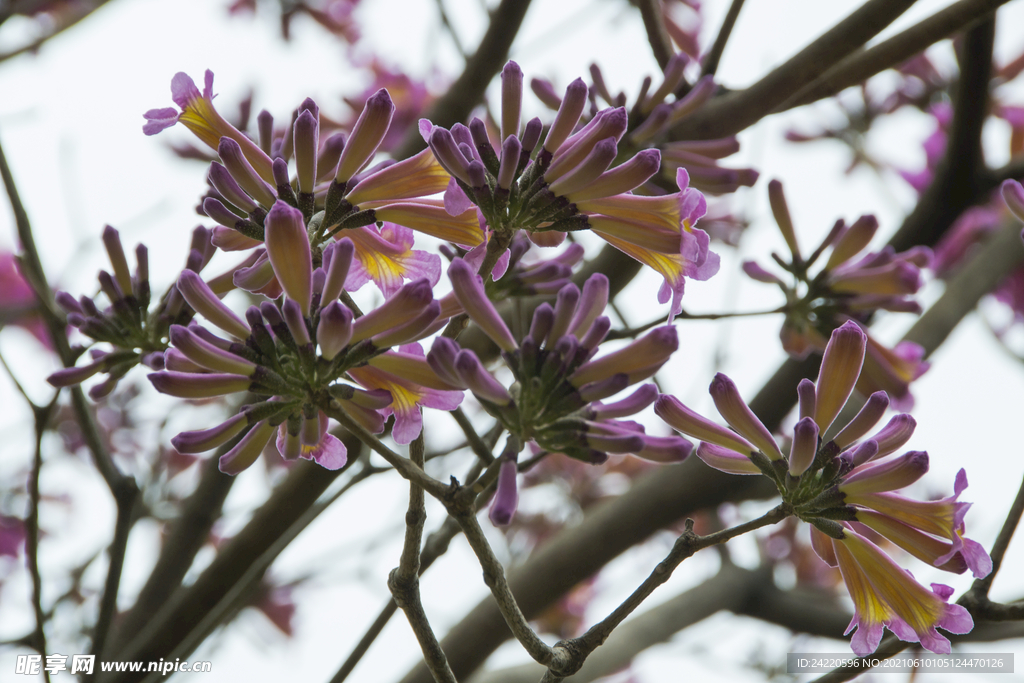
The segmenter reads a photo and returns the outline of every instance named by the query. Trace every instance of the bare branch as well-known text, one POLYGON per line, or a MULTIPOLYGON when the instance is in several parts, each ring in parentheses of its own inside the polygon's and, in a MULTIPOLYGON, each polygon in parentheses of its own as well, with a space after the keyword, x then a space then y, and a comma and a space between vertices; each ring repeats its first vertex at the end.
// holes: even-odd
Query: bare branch
POLYGON ((675 53, 671 39, 664 25, 661 13, 661 0, 637 0, 651 49, 658 64, 664 70, 671 58, 675 53))
POLYGON ((716 73, 719 63, 745 0, 733 0, 712 46, 703 59, 701 76, 712 75, 716 73))

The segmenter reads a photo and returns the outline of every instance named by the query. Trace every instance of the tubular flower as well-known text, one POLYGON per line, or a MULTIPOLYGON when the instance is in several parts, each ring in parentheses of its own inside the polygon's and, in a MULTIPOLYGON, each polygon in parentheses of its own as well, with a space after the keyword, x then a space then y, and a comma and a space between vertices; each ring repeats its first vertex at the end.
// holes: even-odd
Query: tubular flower
POLYGON ((958 634, 970 632, 974 626, 973 619, 963 606, 946 603, 953 590, 941 584, 932 584, 932 591, 922 587, 908 572, 897 565, 888 555, 869 540, 846 528, 842 538, 832 541, 838 565, 855 604, 855 614, 846 633, 856 629, 851 642, 853 652, 862 657, 875 651, 882 637, 883 626, 887 627, 903 641, 920 643, 922 647, 936 653, 949 653, 951 649, 948 639, 937 632, 936 627, 958 634))
POLYGON ((935 652, 948 651, 948 642, 934 631, 936 626, 961 634, 972 625, 962 608, 945 604, 945 589, 928 592, 855 530, 867 527, 926 562, 944 570, 960 573, 969 568, 980 579, 992 570, 991 560, 979 544, 964 537, 964 516, 970 505, 956 500, 967 485, 965 472, 958 473, 953 496, 939 501, 917 502, 895 492, 917 481, 928 471, 928 453, 913 451, 893 456, 912 436, 915 423, 909 415, 898 415, 867 439, 891 402, 884 392, 875 392, 855 417, 844 425, 834 423, 861 376, 869 340, 859 325, 851 321, 834 331, 827 344, 816 384, 804 379, 798 389, 801 419, 796 423, 788 457, 784 457, 773 437, 750 410, 727 377, 718 374, 711 386, 712 397, 731 430, 696 414, 670 395, 659 396, 654 412, 678 431, 702 440, 696 454, 709 466, 734 474, 763 474, 771 478, 796 516, 812 524, 812 545, 822 559, 835 567, 837 560, 858 610, 852 626, 860 627, 852 645, 857 654, 868 654, 878 645, 883 624, 903 639, 918 642, 935 652), (837 435, 824 442, 819 436, 828 431, 837 435))
POLYGON ((505 350, 504 358, 516 381, 508 389, 485 368, 473 351, 462 349, 446 337, 435 340, 426 360, 444 382, 470 390, 480 403, 523 444, 531 443, 544 451, 561 453, 585 462, 602 463, 610 453, 629 453, 662 463, 683 460, 691 450, 690 443, 678 437, 649 437, 639 423, 617 419, 633 415, 651 404, 657 392, 652 384, 643 386, 626 399, 606 405, 599 402, 654 374, 679 345, 674 327, 661 327, 619 351, 592 360, 609 329, 609 320, 600 314, 608 302, 607 278, 596 274, 587 281, 582 292, 572 283, 559 290, 555 305, 543 304, 536 309, 528 333, 519 341, 512 336, 480 288, 475 288, 453 276, 455 290, 469 316, 505 350))
POLYGON ((144 132, 150 136, 180 121, 218 153, 223 164, 213 162, 209 175, 210 190, 200 210, 221 225, 215 229, 215 244, 225 250, 250 249, 264 240, 266 214, 278 200, 300 210, 316 265, 326 241, 345 230, 371 225, 378 221, 389 221, 462 245, 475 246, 483 240, 476 211, 468 209, 451 216, 445 212, 442 204, 425 198, 443 192, 451 179, 429 149, 405 160, 370 165, 390 126, 395 107, 387 91, 382 88, 368 98, 348 137, 337 134, 321 139, 319 108, 310 98, 301 104, 284 138, 274 137, 273 118, 267 111, 259 114, 260 144, 254 142, 223 119, 212 106, 212 73, 208 71, 202 94, 187 75, 179 72, 172 80, 172 96, 181 111, 171 108, 147 111, 144 132), (288 159, 294 156, 295 178, 290 177, 288 159))
POLYGON ((196 453, 215 448, 240 435, 240 439, 220 460, 221 471, 234 475, 251 465, 277 431, 279 450, 286 459, 308 458, 331 470, 346 464, 345 446, 328 433, 326 410, 342 410, 372 431, 381 432, 386 414, 396 413, 423 370, 416 365, 392 363, 385 375, 395 395, 375 384, 368 390, 343 381, 361 372, 382 372, 364 365, 393 346, 416 338, 435 324, 441 306, 432 299, 430 284, 423 278, 402 286, 387 303, 359 318, 339 301, 355 250, 350 240, 329 244, 323 255, 324 267, 313 268, 309 246, 301 229, 301 212, 278 201, 268 215, 268 263, 285 290, 282 302, 249 307, 243 322, 216 295, 193 271, 185 271, 178 285, 189 304, 228 337, 220 336, 195 323, 191 326, 172 325, 170 335, 173 348, 167 352, 167 369, 148 376, 158 391, 187 398, 212 397, 246 390, 264 399, 244 407, 220 426, 178 434, 172 442, 181 453, 196 453))
POLYGON ((618 154, 618 144, 627 127, 627 112, 621 107, 602 110, 573 135, 587 102, 587 87, 580 78, 570 84, 544 139, 539 118, 520 126, 522 72, 514 62, 508 62, 503 72, 501 139, 495 139, 483 121, 475 118, 468 127, 458 124, 449 130, 421 121, 421 132, 437 159, 453 178, 445 195, 445 206, 453 213, 475 203, 488 226, 499 235, 525 230, 536 243, 548 246, 558 243, 568 231, 589 229, 630 256, 658 270, 667 280, 658 297, 662 304, 672 299, 671 316, 680 312, 684 277, 707 279, 718 271, 718 256, 708 251, 708 235, 694 226, 706 210, 702 194, 688 187, 689 177, 683 168, 676 173, 680 192, 655 198, 630 194, 659 171, 661 154, 655 149, 644 150, 617 167, 610 168, 618 154))
POLYGON ((352 230, 346 233, 355 246, 355 256, 346 283, 346 288, 351 291, 357 290, 372 279, 387 299, 393 296, 407 279, 426 278, 433 287, 440 279, 441 265, 439 256, 422 251, 412 249, 414 238, 411 229, 391 223, 384 223, 379 230, 373 225, 352 230))

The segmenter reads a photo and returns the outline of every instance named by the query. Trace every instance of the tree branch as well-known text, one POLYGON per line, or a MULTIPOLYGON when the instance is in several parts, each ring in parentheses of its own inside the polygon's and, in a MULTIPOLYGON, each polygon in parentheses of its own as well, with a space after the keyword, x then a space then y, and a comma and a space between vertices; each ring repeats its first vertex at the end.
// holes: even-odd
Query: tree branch
POLYGON ((673 138, 682 140, 719 138, 735 134, 763 118, 806 84, 817 78, 832 66, 871 39, 909 8, 916 0, 869 0, 866 3, 783 64, 746 89, 717 97, 679 123, 673 130, 673 138))
MULTIPOLYGON (((466 119, 473 108, 482 101, 486 89, 491 80, 503 67, 531 0, 502 0, 492 14, 488 28, 473 56, 469 58, 461 75, 423 116, 438 126, 449 127, 466 119)), ((416 127, 412 126, 400 146, 394 153, 395 158, 401 159, 412 155, 425 146, 416 127)))
POLYGON ((712 46, 703 59, 701 76, 715 75, 725 48, 745 0, 733 0, 712 46))
POLYGON ((790 97, 777 108, 776 113, 832 96, 849 87, 854 86, 887 69, 896 67, 933 44, 988 17, 1009 0, 960 0, 904 31, 874 46, 854 53, 790 97))
POLYGON ((636 0, 638 5, 652 52, 659 66, 664 70, 675 52, 671 39, 664 25, 661 13, 661 0, 636 0))

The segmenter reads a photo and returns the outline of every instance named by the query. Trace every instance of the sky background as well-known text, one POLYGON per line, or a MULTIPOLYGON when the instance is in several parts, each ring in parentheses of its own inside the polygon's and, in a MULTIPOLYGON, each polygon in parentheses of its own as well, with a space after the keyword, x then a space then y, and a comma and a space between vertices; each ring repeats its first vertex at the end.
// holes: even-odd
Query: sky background
MULTIPOLYGON (((127 248, 142 240, 149 246, 154 291, 162 291, 184 262, 189 231, 199 222, 192 208, 203 187, 203 165, 179 161, 166 144, 191 139, 181 126, 150 139, 141 133, 143 111, 171 105, 169 83, 174 72, 185 71, 200 83, 204 69, 212 69, 218 108, 227 113, 255 86, 254 113, 265 107, 281 118, 310 95, 329 116, 348 114, 340 97, 356 95, 366 86, 366 72, 348 64, 344 47, 303 16, 294 21, 292 42, 282 43, 269 5, 256 17, 228 19, 224 1, 117 0, 31 55, 0 63, 0 134, 52 282, 72 292, 90 292, 105 258, 98 237, 105 222, 119 228, 127 248)), ((191 658, 214 660, 214 680, 328 680, 388 597, 384 578, 397 561, 407 488, 394 477, 377 477, 359 486, 315 522, 270 570, 281 583, 316 573, 297 593, 296 637, 288 640, 251 610, 191 658)), ((740 135, 742 150, 727 165, 757 167, 761 181, 733 195, 733 207, 753 221, 739 249, 712 246, 722 254, 723 270, 708 283, 688 282, 684 305, 689 312, 759 310, 780 305, 777 289, 747 280, 737 266, 747 258, 770 264, 769 251, 784 248, 765 201, 767 179, 782 179, 801 244, 815 245, 835 220, 874 212, 881 224, 876 244, 885 243, 917 197, 895 174, 879 175, 862 167, 845 175, 850 153, 838 144, 791 145, 781 139, 787 128, 813 129, 839 116, 833 103, 821 103, 763 121, 740 135)), ((915 384, 917 432, 906 448, 929 451, 932 469, 916 493, 948 493, 957 469, 968 468, 968 533, 989 548, 1024 472, 1019 424, 1024 398, 1024 368, 994 341, 982 316, 968 316, 932 359, 932 369, 915 384)), ((622 0, 535 0, 511 53, 529 78, 542 75, 562 88, 597 60, 610 87, 634 95, 644 75, 658 73, 637 11, 622 0)), ((717 370, 729 374, 749 399, 785 357, 777 341, 780 315, 720 323, 680 322, 681 350, 659 374, 666 391, 711 416, 715 414, 706 387, 717 370)), ((686 665, 697 679, 761 680, 761 675, 744 667, 744 646, 783 657, 786 651, 848 651, 844 642, 801 642, 782 629, 720 614, 639 658, 635 668, 640 681, 662 680, 667 668, 686 665)), ((751 83, 861 4, 850 0, 747 2, 721 63, 719 81, 735 89, 751 83)), ((431 2, 373 0, 356 12, 364 35, 355 50, 441 86, 457 74, 461 61, 431 2)), ((97 549, 113 526, 114 509, 98 476, 85 465, 44 470, 42 491, 71 496, 76 506, 43 505, 42 524, 53 533, 41 544, 43 569, 72 565, 97 549)), ((440 635, 486 594, 476 561, 459 539, 423 582, 424 605, 440 635)), ((623 598, 667 552, 673 538, 666 533, 611 563, 598 579, 602 592, 587 614, 598 619, 623 598)), ((898 166, 917 170, 925 163, 920 145, 934 125, 923 115, 906 110, 872 132, 868 148, 898 166)), ((0 475, 25 469, 32 452, 31 416, 5 375, 0 376, 0 475)), ((349 680, 378 681, 398 678, 420 656, 404 619, 396 616, 349 680)), ((30 337, 13 328, 0 333, 0 350, 38 403, 50 400, 46 376, 56 368, 30 337)), ((129 605, 159 547, 153 522, 143 522, 132 535, 120 602, 129 605)), ((238 530, 269 488, 268 479, 255 468, 243 474, 228 499, 226 536, 238 530)), ((10 581, 0 591, 0 640, 21 635, 32 626, 25 581, 10 581)), ((621 296, 630 324, 645 323, 665 313, 651 295, 660 278, 645 270, 621 296)), ((718 555, 705 552, 686 564, 646 605, 657 604, 715 574, 718 555)), ((1001 11, 996 53, 1000 63, 1024 50, 1024 7, 1013 1, 1001 11)), ((487 24, 479 0, 444 0, 463 45, 475 46, 487 24)), ((1006 162, 1008 131, 994 124, 985 129, 986 157, 993 167, 1006 162)), ((1024 573, 1007 571, 995 582, 992 598, 1009 601, 1024 595, 1024 573)), ((908 559, 907 565, 923 583, 939 579, 962 592, 971 582, 908 559)), ((882 35, 891 35, 950 3, 921 0, 882 35)), ((879 322, 879 338, 894 343, 913 322, 912 316, 893 315, 879 322)), ((728 2, 708 0, 702 46, 712 41, 728 2)), ((13 249, 16 233, 5 201, 0 203, 0 249, 13 249)), ((758 561, 752 538, 731 543, 737 563, 753 566, 758 561)), ((427 419, 439 442, 453 436, 454 422, 438 412, 427 419)), ((947 74, 954 70, 951 46, 943 42, 928 53, 947 74)), ((525 661, 521 647, 507 644, 491 660, 497 666, 525 661)), ((11 20, 0 29, 0 49, 18 40, 26 25, 11 20)), ((522 508, 536 510, 552 504, 542 489, 523 496, 522 508)), ((155 420, 170 404, 148 393, 143 411, 155 420)), ((551 118, 528 90, 523 114, 551 118)), ((1024 543, 1011 546, 1006 566, 1024 567, 1024 543)), ((942 283, 930 283, 920 296, 925 305, 942 293, 942 283)), ((0 651, 0 673, 13 671, 14 651, 0 651)), ((1002 90, 1005 100, 1024 105, 1024 88, 1002 90)), ((440 508, 428 503, 428 532, 441 522, 440 508)), ((1024 652, 1019 643, 997 643, 988 650, 1024 652)), ((234 258, 217 259, 207 272, 220 273, 234 258)), ((751 504, 734 512, 739 516, 756 515, 762 506, 751 504)), ((498 533, 491 534, 500 556, 508 556, 498 533)), ((999 307, 984 305, 989 318, 999 318, 999 307)), ((57 633, 50 651, 66 652, 57 633)), ((649 413, 643 419, 655 434, 659 426, 649 413)), ((177 431, 173 426, 152 437, 167 439, 177 431)), ((179 429, 196 412, 181 411, 179 429)))

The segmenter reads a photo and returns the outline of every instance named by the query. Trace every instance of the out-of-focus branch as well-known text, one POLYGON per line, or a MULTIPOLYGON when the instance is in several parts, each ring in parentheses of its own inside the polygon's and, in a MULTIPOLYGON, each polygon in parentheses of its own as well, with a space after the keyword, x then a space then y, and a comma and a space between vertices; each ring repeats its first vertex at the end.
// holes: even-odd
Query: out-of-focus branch
POLYGON ((637 0, 638 5, 652 52, 659 66, 664 70, 671 58, 675 53, 671 39, 665 27, 661 13, 661 0, 637 0))
MULTIPOLYGON (((49 32, 27 44, 13 50, 0 54, 0 63, 22 54, 37 52, 44 44, 64 31, 72 27, 108 2, 110 0, 95 0, 91 5, 84 3, 62 3, 66 7, 77 7, 73 13, 65 11, 65 15, 49 32)), ((8 12, 0 12, 0 25, 12 14, 8 12)), ((32 4, 41 5, 49 4, 45 2, 32 3, 32 4)), ((26 8, 20 13, 28 13, 26 8)), ((31 3, 20 3, 26 5, 31 3)))
MULTIPOLYGON (((27 485, 29 497, 29 510, 25 523, 26 536, 25 540, 26 558, 32 585, 32 595, 31 600, 35 621, 35 628, 30 636, 31 646, 42 655, 48 654, 45 630, 46 619, 42 606, 42 581, 39 565, 39 515, 40 495, 39 482, 43 462, 42 453, 42 438, 56 402, 56 397, 47 407, 38 406, 29 401, 34 417, 35 438, 33 463, 27 485)), ((49 672, 44 674, 49 682, 49 672)))
MULTIPOLYGON (((238 590, 241 577, 262 561, 272 560, 280 550, 276 545, 283 539, 290 543, 293 525, 299 524, 318 498, 337 477, 348 469, 330 471, 303 460, 295 465, 287 477, 273 492, 267 501, 257 510, 243 529, 222 547, 207 569, 189 586, 179 590, 118 654, 118 658, 155 661, 167 657, 179 648, 211 610, 233 590, 238 590)), ((349 453, 349 466, 357 460, 362 449, 361 442, 347 434, 344 441, 349 453)), ((107 681, 140 681, 145 674, 124 673, 120 675, 112 674, 101 680, 107 681)), ((197 646, 202 639, 193 641, 192 647, 197 646)), ((179 656, 186 657, 190 650, 179 656)))
POLYGON ((856 85, 885 70, 899 65, 933 44, 988 17, 999 7, 1010 0, 960 0, 904 31, 867 49, 855 52, 781 104, 775 111, 783 111, 832 96, 849 87, 856 85))
MULTIPOLYGON (((500 71, 508 57, 509 51, 530 4, 530 0, 502 0, 491 16, 489 25, 475 53, 469 58, 461 75, 424 115, 436 125, 446 127, 465 120, 473 108, 482 101, 486 89, 492 78, 500 71)), ((401 159, 412 155, 425 146, 415 125, 408 132, 402 143, 394 153, 395 157, 401 159)))
POLYGON ((726 45, 729 39, 745 0, 733 0, 712 46, 704 57, 702 65, 701 76, 715 75, 726 45))
POLYGON ((202 464, 199 482, 196 488, 182 503, 180 513, 170 525, 156 563, 131 609, 121 617, 110 645, 113 651, 117 651, 152 618, 157 611, 180 586, 197 553, 207 543, 212 526, 220 516, 223 504, 236 478, 219 471, 219 456, 237 442, 237 437, 221 448, 202 464))
POLYGON ((946 151, 933 180, 890 243, 898 252, 919 244, 934 245, 945 231, 966 208, 987 198, 987 192, 983 185, 984 169, 981 145, 981 130, 988 111, 989 88, 995 28, 994 18, 990 18, 965 33, 961 58, 961 72, 957 82, 954 100, 954 114, 946 151))
POLYGON ((711 139, 735 134, 763 118, 809 82, 815 79, 880 32, 913 4, 916 0, 869 0, 865 4, 791 58, 748 88, 716 97, 701 109, 681 121, 672 131, 675 139, 711 139))

